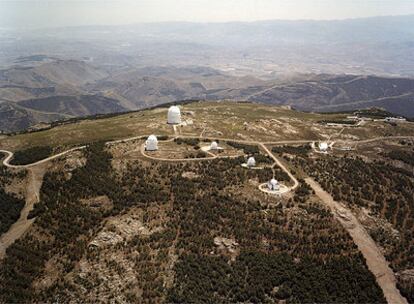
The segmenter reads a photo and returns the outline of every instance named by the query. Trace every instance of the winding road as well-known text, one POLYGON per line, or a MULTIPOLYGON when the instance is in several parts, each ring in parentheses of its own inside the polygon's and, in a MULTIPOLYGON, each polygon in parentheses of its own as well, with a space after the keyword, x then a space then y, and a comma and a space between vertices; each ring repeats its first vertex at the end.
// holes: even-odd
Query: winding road
MULTIPOLYGON (((244 144, 259 145, 266 148, 264 149, 269 155, 273 155, 264 145, 278 145, 305 144, 315 142, 321 139, 310 139, 274 141, 261 142, 259 141, 242 140, 231 138, 209 137, 202 137, 202 139, 213 140, 218 140, 234 142, 244 144)), ((22 165, 13 165, 9 163, 13 157, 13 152, 4 149, 0 149, 0 153, 3 153, 7 155, 3 161, 3 165, 10 168, 27 168, 35 166, 49 161, 60 157, 73 151, 85 149, 88 146, 79 146, 81 147, 76 147, 57 154, 30 164, 22 165)), ((414 140, 414 136, 390 136, 388 137, 377 137, 375 138, 357 141, 338 140, 338 142, 351 143, 358 145, 377 141, 388 140, 403 139, 414 140)), ((109 145, 131 141, 148 137, 150 135, 142 135, 128 138, 111 141, 109 141, 105 144, 109 145)), ((184 135, 178 135, 173 138, 186 138, 190 139, 201 138, 199 137, 190 136, 184 135)), ((197 160, 206 160, 206 158, 201 158, 197 160)), ((183 162, 189 159, 182 159, 183 162)), ((274 160, 274 156, 270 156, 273 158, 274 160)), ((158 160, 155 157, 154 160, 158 160)), ((172 160, 175 161, 180 161, 178 160, 172 160)))
POLYGON ((72 152, 74 151, 81 150, 86 148, 86 146, 83 146, 79 147, 73 148, 57 154, 38 161, 30 164, 22 165, 14 165, 10 164, 10 162, 14 156, 13 152, 12 152, 5 150, 0 150, 0 153, 3 153, 7 155, 5 159, 3 161, 3 165, 10 168, 28 168, 36 166, 47 162, 51 160, 55 159, 72 152))

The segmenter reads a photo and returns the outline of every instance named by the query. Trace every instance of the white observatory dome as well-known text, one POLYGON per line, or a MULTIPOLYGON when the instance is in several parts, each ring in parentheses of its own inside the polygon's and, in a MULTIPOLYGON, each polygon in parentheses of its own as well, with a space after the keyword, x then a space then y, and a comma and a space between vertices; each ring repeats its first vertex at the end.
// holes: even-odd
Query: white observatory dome
POLYGON ((146 141, 145 147, 147 151, 154 151, 158 150, 158 141, 156 136, 154 135, 150 135, 146 141))
POLYGON ((247 166, 250 167, 254 167, 256 166, 256 162, 254 158, 255 157, 249 157, 249 158, 247 162, 247 166))
POLYGON ((181 113, 180 109, 176 106, 171 106, 168 111, 168 124, 180 124, 181 122, 181 113))
POLYGON ((216 141, 213 141, 210 146, 210 150, 217 150, 218 149, 218 145, 216 141))
POLYGON ((322 151, 327 151, 328 149, 328 143, 326 142, 323 142, 319 143, 319 150, 322 151))
POLYGON ((274 191, 278 191, 280 188, 279 184, 277 180, 273 178, 274 179, 272 179, 268 182, 268 186, 269 190, 274 191))

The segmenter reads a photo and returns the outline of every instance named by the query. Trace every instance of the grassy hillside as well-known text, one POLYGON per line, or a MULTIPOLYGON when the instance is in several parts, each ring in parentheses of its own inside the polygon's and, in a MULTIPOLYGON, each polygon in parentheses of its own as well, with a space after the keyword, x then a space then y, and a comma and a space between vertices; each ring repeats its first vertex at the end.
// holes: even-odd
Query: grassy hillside
MULTIPOLYGON (((182 135, 193 136, 198 136, 203 132, 203 136, 244 140, 271 141, 311 139, 316 140, 336 136, 340 129, 327 126, 318 122, 322 121, 343 120, 350 114, 319 114, 298 112, 284 108, 265 105, 244 103, 227 102, 195 102, 182 105, 183 119, 189 122, 188 126, 178 128, 182 135)), ((43 131, 10 136, 0 140, 0 147, 14 151, 24 148, 36 146, 72 146, 96 141, 121 139, 129 137, 153 134, 160 135, 173 135, 173 128, 166 124, 167 108, 160 108, 123 114, 111 117, 98 119, 87 119, 72 123, 61 125, 51 129, 43 131)), ((336 139, 346 138, 365 139, 379 136, 400 135, 412 135, 413 128, 411 124, 400 124, 396 127, 380 122, 370 122, 360 128, 346 128, 336 139)))

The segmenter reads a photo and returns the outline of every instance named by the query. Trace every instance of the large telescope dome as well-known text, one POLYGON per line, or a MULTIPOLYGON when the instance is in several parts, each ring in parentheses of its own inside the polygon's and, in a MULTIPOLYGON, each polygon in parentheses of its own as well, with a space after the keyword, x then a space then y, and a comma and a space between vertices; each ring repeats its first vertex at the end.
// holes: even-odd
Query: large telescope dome
POLYGON ((181 122, 181 113, 180 109, 176 106, 171 106, 168 111, 168 124, 180 124, 181 122))
POLYGON ((150 135, 146 141, 145 148, 148 151, 154 151, 158 150, 158 141, 156 136, 154 135, 150 135))

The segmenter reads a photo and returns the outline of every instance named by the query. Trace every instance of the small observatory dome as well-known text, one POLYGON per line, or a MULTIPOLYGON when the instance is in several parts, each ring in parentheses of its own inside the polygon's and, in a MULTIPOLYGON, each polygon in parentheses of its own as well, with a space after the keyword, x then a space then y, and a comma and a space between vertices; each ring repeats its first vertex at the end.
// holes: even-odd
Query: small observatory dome
POLYGON ((154 151, 158 150, 158 141, 156 136, 154 135, 150 135, 146 141, 145 146, 145 147, 147 151, 154 151))
POLYGON ((268 186, 269 190, 274 191, 278 191, 280 188, 279 184, 277 180, 273 178, 274 179, 272 179, 268 182, 268 186))
POLYGON ((168 111, 168 124, 180 124, 181 122, 181 113, 180 109, 176 106, 171 106, 168 111))
POLYGON ((320 143, 319 144, 319 150, 324 152, 328 150, 328 143, 326 142, 322 142, 320 143))
POLYGON ((216 141, 213 141, 210 146, 210 150, 217 150, 218 149, 218 145, 216 141))
POLYGON ((250 167, 254 167, 256 166, 256 162, 254 158, 255 157, 249 157, 249 158, 247 162, 247 166, 250 167))

